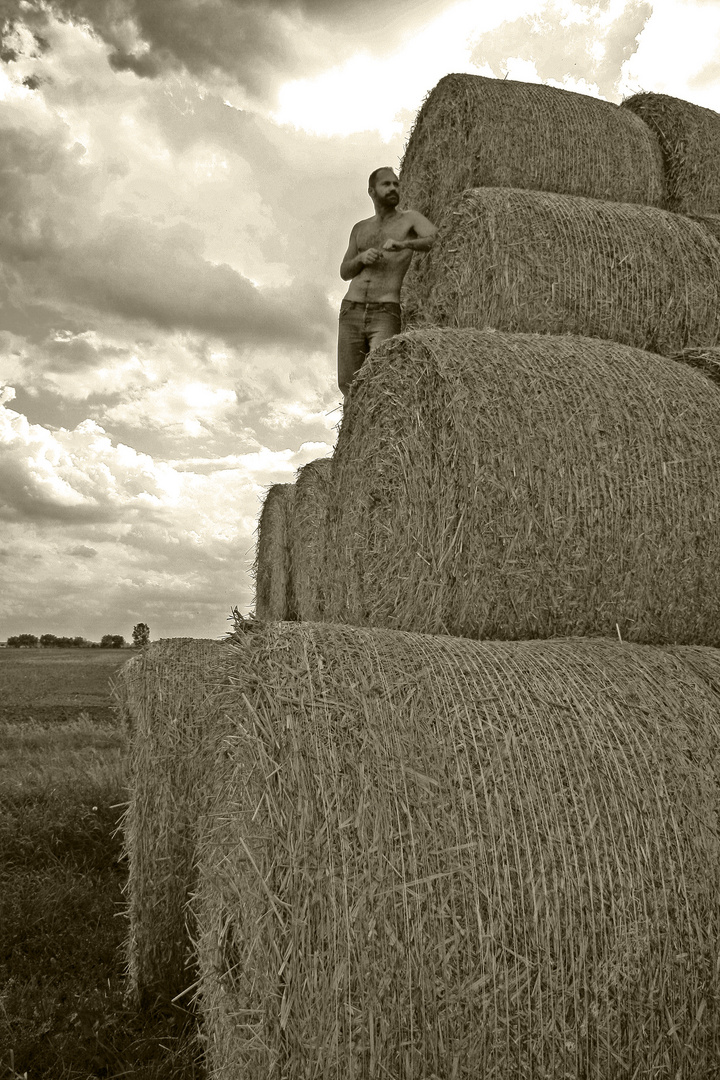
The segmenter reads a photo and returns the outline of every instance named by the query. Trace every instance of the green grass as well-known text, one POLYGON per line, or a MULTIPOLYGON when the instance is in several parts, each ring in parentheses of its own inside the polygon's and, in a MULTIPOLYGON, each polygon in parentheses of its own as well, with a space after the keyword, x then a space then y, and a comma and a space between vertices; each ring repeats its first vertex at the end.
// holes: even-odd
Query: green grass
MULTIPOLYGON (((30 720, 27 713, 17 720, 0 722, 0 1079, 87 1080, 91 1077, 190 1080, 203 1076, 193 1016, 181 1005, 140 1014, 127 1002, 122 943, 126 932, 123 889, 127 877, 117 827, 126 797, 125 733, 114 720, 94 720, 86 710, 69 719, 74 703, 58 689, 58 722, 30 720)), ((104 669, 105 703, 97 707, 107 709, 107 664, 104 669)), ((46 678, 37 680, 45 693, 51 693, 46 678)), ((42 666, 42 651, 37 651, 36 666, 42 666)), ((90 677, 98 681, 99 664, 90 677)))

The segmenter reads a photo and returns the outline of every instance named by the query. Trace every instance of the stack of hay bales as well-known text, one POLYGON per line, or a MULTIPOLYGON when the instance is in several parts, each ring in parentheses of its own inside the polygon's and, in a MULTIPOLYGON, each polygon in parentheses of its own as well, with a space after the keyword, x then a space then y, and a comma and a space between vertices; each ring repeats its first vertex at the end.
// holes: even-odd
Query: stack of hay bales
MULTIPOLYGON (((408 281, 418 296, 437 255, 450 259, 455 218, 474 236, 451 268, 466 284, 432 310, 448 325, 414 328, 376 349, 351 387, 333 460, 306 466, 296 484, 271 488, 260 521, 255 621, 241 624, 232 643, 198 655, 197 668, 169 642, 127 672, 126 698, 134 702, 135 792, 126 823, 131 859, 159 882, 159 900, 135 873, 138 916, 149 963, 135 983, 156 987, 168 962, 181 955, 176 983, 187 985, 187 940, 192 936, 210 1078, 483 1078, 709 1076, 720 1058, 720 679, 719 556, 720 474, 715 448, 720 392, 708 377, 718 340, 713 303, 720 264, 720 244, 694 222, 666 213, 661 149, 649 127, 630 109, 567 100, 562 91, 516 90, 525 142, 513 172, 468 129, 479 117, 500 116, 493 138, 507 147, 513 88, 463 77, 451 121, 438 105, 434 136, 465 186, 430 256, 408 281), (482 285, 503 285, 528 318, 503 330, 459 324, 482 300, 473 244, 505 260, 498 273, 488 264, 482 285), (586 140, 577 161, 557 149, 570 131, 586 140), (511 235, 531 273, 505 251, 511 235), (556 302, 549 316, 527 284, 556 302), (554 279, 537 267, 553 248, 554 279), (540 160, 552 144, 557 177, 540 160)), ((402 183, 429 166, 417 124, 402 183)))
POLYGON ((402 196, 421 211, 424 205, 440 230, 436 244, 426 259, 416 259, 405 280, 405 326, 435 325, 594 336, 670 355, 679 349, 720 345, 720 243, 712 217, 696 221, 668 210, 697 215, 720 214, 720 116, 704 109, 658 95, 638 95, 621 107, 550 87, 504 82, 467 75, 450 75, 440 82, 419 112, 401 168, 402 196), (629 115, 641 121, 641 133, 627 122, 629 115), (595 186, 585 178, 585 170, 595 175, 595 186), (637 186, 629 187, 627 177, 639 178, 637 186))

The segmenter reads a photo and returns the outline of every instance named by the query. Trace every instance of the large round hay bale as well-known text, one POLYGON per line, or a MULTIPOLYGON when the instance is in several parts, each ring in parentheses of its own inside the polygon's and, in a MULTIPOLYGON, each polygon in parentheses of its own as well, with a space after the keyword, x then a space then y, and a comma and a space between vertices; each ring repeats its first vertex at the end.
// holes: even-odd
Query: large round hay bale
POLYGON ((225 646, 203 639, 171 639, 154 642, 118 672, 113 688, 117 708, 125 718, 130 736, 129 759, 129 801, 122 824, 124 850, 128 858, 127 909, 129 930, 126 947, 130 995, 141 1008, 158 1000, 167 1002, 194 982, 185 907, 194 882, 193 859, 196 818, 205 793, 205 753, 212 730, 209 726, 208 700, 213 684, 208 675, 225 646))
POLYGON ((270 624, 236 655, 225 655, 228 683, 219 705, 230 720, 212 775, 214 801, 200 828, 198 890, 193 903, 198 934, 199 992, 211 1077, 299 1080, 314 1076, 454 1080, 710 1076, 720 1060, 720 844, 720 715, 718 698, 677 658, 660 649, 595 639, 495 643, 311 624, 270 624))
POLYGON ((720 114, 712 110, 669 95, 643 92, 623 101, 621 108, 637 115, 657 137, 663 155, 668 208, 683 213, 720 214, 720 114))
POLYGON ((420 211, 438 225, 450 201, 468 187, 506 187, 580 195, 598 199, 663 206, 665 200, 662 156, 656 139, 639 118, 609 102, 550 86, 452 73, 442 78, 426 99, 417 116, 403 159, 400 178, 403 204, 420 211))
POLYGON ((296 605, 292 590, 291 553, 292 518, 295 489, 295 484, 275 484, 270 487, 264 501, 258 524, 258 536, 254 569, 255 587, 255 613, 258 619, 275 621, 296 618, 296 605))
POLYGON ((293 591, 298 619, 305 621, 312 621, 318 618, 319 575, 323 564, 324 552, 325 520, 331 483, 332 460, 327 458, 312 461, 299 469, 295 486, 292 522, 291 556, 293 591))
POLYGON ((720 342, 720 243, 700 223, 651 207, 603 202, 576 197, 498 188, 467 190, 447 216, 429 255, 413 261, 405 281, 405 326, 492 327, 508 331, 582 335, 615 341, 666 354, 690 347, 712 346, 720 342))
POLYGON ((688 364, 704 372, 704 374, 716 384, 720 384, 720 348, 698 348, 684 350, 673 358, 683 363, 688 364))
POLYGON ((670 359, 595 339, 429 329, 396 336, 374 350, 359 373, 348 399, 334 456, 334 483, 328 510, 327 560, 323 575, 323 620, 477 638, 521 639, 573 635, 611 635, 646 643, 720 644, 720 543, 720 458, 717 452, 720 394, 701 372, 670 359))

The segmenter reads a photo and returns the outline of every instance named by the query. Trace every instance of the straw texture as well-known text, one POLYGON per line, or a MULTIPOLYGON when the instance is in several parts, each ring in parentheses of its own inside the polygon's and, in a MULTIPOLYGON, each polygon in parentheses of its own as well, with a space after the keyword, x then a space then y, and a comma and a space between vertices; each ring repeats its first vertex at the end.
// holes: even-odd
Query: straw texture
POLYGON ((688 364, 704 372, 704 374, 716 384, 720 384, 720 348, 707 348, 705 349, 694 349, 684 350, 675 357, 678 361, 688 364))
POLYGON ((255 612, 258 619, 269 620, 294 619, 296 612, 296 604, 292 588, 291 550, 292 519, 295 490, 295 484, 275 484, 269 488, 260 514, 254 571, 255 583, 255 612))
POLYGON ((189 965, 189 941, 185 909, 189 890, 193 884, 194 828, 204 794, 205 746, 210 735, 208 715, 209 675, 224 646, 203 639, 171 639, 155 642, 119 671, 113 689, 117 709, 126 717, 130 731, 129 802, 122 824, 124 849, 128 857, 127 910, 129 929, 126 950, 131 996, 140 1007, 171 999, 189 986, 194 976, 189 965))
POLYGON ((432 251, 424 258, 413 261, 405 281, 405 326, 493 327, 510 331, 583 335, 629 344, 666 355, 685 348, 712 346, 720 342, 720 243, 700 223, 655 208, 603 202, 576 197, 505 189, 468 189, 446 217, 432 251))
POLYGON ((236 656, 225 656, 229 682, 219 707, 232 719, 212 773, 217 797, 202 823, 196 897, 200 993, 212 1080, 331 1080, 480 1080, 712 1077, 720 1060, 719 879, 720 725, 717 697, 677 658, 662 650, 596 639, 495 643, 311 624, 269 624, 236 656))
POLYGON ((600 199, 663 206, 665 200, 662 156, 656 138, 636 116, 616 105, 583 95, 542 85, 463 74, 451 74, 442 78, 426 99, 417 116, 403 158, 400 177, 403 204, 420 212, 439 225, 449 201, 469 187, 507 187, 580 195, 600 199))
POLYGON ((642 119, 657 137, 663 155, 668 204, 669 209, 684 213, 720 214, 720 113, 668 95, 642 92, 622 102, 622 108, 630 111, 642 119))
POLYGON ((331 483, 332 459, 325 458, 312 461, 299 469, 296 480, 292 521, 291 553, 293 592, 297 616, 301 621, 312 621, 317 619, 319 614, 318 599, 319 577, 324 558, 325 521, 331 483))
POLYGON ((328 510, 327 560, 323 580, 323 621, 484 638, 506 639, 601 634, 647 643, 720 644, 720 546, 717 541, 720 506, 720 461, 717 451, 720 397, 704 376, 686 364, 606 342, 579 338, 430 329, 399 335, 374 350, 359 373, 347 401, 334 458, 334 486, 328 510))

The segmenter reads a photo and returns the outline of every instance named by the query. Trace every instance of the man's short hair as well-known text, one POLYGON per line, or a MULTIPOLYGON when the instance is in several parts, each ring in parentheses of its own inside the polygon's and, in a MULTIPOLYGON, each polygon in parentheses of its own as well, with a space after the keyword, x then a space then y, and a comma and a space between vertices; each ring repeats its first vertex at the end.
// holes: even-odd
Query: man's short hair
POLYGON ((395 173, 394 168, 387 166, 375 169, 369 176, 368 185, 370 188, 374 188, 379 174, 384 171, 390 171, 395 173))

